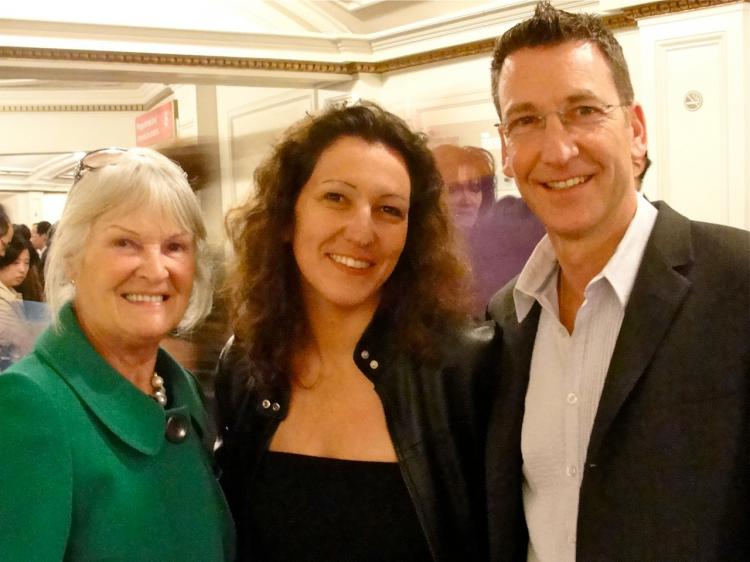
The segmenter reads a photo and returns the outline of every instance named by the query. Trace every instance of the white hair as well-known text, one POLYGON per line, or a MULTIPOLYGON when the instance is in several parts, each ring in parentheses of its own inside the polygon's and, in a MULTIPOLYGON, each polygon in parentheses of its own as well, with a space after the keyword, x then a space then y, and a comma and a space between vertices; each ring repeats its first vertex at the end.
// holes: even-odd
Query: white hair
POLYGON ((71 188, 60 220, 55 227, 45 270, 45 292, 54 326, 56 324, 59 311, 64 304, 75 298, 75 287, 71 282, 70 276, 83 257, 92 225, 105 213, 117 207, 160 209, 194 237, 196 249, 195 256, 196 263, 194 283, 186 312, 177 327, 177 331, 186 331, 198 324, 211 310, 213 291, 211 280, 211 269, 206 238, 206 231, 198 201, 182 170, 178 165, 154 150, 145 148, 131 148, 113 163, 84 173, 78 182, 71 188))

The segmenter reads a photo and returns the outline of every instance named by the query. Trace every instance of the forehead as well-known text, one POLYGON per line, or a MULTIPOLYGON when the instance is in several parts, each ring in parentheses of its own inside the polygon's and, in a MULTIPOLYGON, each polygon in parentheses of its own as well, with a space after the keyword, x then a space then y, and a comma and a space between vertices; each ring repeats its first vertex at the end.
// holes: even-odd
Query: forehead
POLYGON ((92 231, 101 232, 113 227, 120 227, 147 236, 159 236, 172 235, 186 231, 174 215, 166 210, 158 207, 145 207, 135 208, 131 205, 121 205, 110 210, 99 216, 92 225, 92 231))
POLYGON ((378 141, 372 142, 356 136, 344 136, 337 139, 322 151, 316 163, 308 183, 312 182, 336 180, 348 182, 357 187, 365 187, 408 195, 410 187, 410 176, 404 159, 398 151, 378 141))
POLYGON ((521 49, 508 56, 503 64, 498 82, 498 95, 503 113, 517 104, 528 104, 540 106, 552 104, 557 105, 574 96, 590 95, 611 103, 617 99, 617 92, 611 70, 599 47, 589 41, 569 41, 556 45, 521 49))

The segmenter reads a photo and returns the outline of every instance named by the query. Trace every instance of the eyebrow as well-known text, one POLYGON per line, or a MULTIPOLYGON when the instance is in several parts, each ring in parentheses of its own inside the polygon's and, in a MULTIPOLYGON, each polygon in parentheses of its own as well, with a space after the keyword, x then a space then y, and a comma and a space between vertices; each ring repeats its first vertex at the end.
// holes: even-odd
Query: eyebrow
MULTIPOLYGON (((125 232, 135 237, 141 237, 141 233, 120 225, 113 224, 108 226, 106 230, 111 230, 113 229, 125 232)), ((189 236, 192 234, 187 231, 182 230, 171 234, 167 234, 167 238, 172 238, 184 236, 189 236)))
MULTIPOLYGON (((333 179, 322 180, 321 184, 335 183, 339 183, 350 187, 355 190, 359 190, 357 186, 345 180, 343 180, 332 178, 333 179)), ((396 193, 388 191, 384 191, 378 195, 380 198, 387 197, 394 197, 407 202, 411 199, 396 193)))
MULTIPOLYGON (((566 97, 564 103, 568 105, 584 101, 596 101, 601 102, 600 97, 590 90, 586 89, 583 89, 566 97)), ((538 111, 538 106, 530 102, 522 102, 524 103, 512 104, 507 110, 505 116, 511 115, 515 113, 526 112, 534 112, 538 111)))

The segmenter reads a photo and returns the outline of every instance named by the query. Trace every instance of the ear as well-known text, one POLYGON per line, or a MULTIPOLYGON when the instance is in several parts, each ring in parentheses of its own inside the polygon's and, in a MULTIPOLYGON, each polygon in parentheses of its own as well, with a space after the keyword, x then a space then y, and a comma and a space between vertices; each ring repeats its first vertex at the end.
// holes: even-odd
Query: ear
POLYGON ((65 263, 64 268, 65 274, 65 278, 69 281, 74 284, 78 276, 79 270, 79 265, 78 260, 68 259, 65 263))
POLYGON ((501 141, 502 168, 503 172, 506 177, 514 177, 513 169, 510 163, 510 159, 508 153, 508 148, 506 144, 505 138, 502 132, 498 131, 501 141))
POLYGON ((632 130, 631 151, 631 158, 634 162, 642 162, 647 150, 647 136, 645 118, 644 112, 642 106, 635 101, 630 108, 630 126, 632 130))

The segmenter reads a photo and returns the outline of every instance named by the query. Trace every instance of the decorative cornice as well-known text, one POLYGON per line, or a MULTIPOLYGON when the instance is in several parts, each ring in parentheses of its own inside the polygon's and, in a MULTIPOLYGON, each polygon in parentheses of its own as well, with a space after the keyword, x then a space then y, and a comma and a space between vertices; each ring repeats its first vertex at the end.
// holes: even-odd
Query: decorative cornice
POLYGON ((190 55, 81 50, 65 49, 46 49, 22 47, 0 47, 0 58, 41 60, 73 62, 150 65, 185 67, 222 68, 278 71, 350 74, 350 63, 324 62, 314 61, 212 56, 194 56, 190 55))
POLYGON ((623 8, 623 12, 634 20, 642 19, 648 17, 672 14, 706 8, 724 5, 740 3, 750 3, 750 0, 665 0, 623 8))
POLYGON ((383 61, 374 64, 375 70, 369 72, 383 73, 428 64, 469 56, 479 55, 492 52, 495 43, 495 39, 485 39, 473 42, 415 54, 383 61))
POLYGON ((21 112, 143 112, 149 110, 145 104, 48 104, 26 105, 17 105, 9 104, 7 105, 0 105, 0 113, 21 112))

